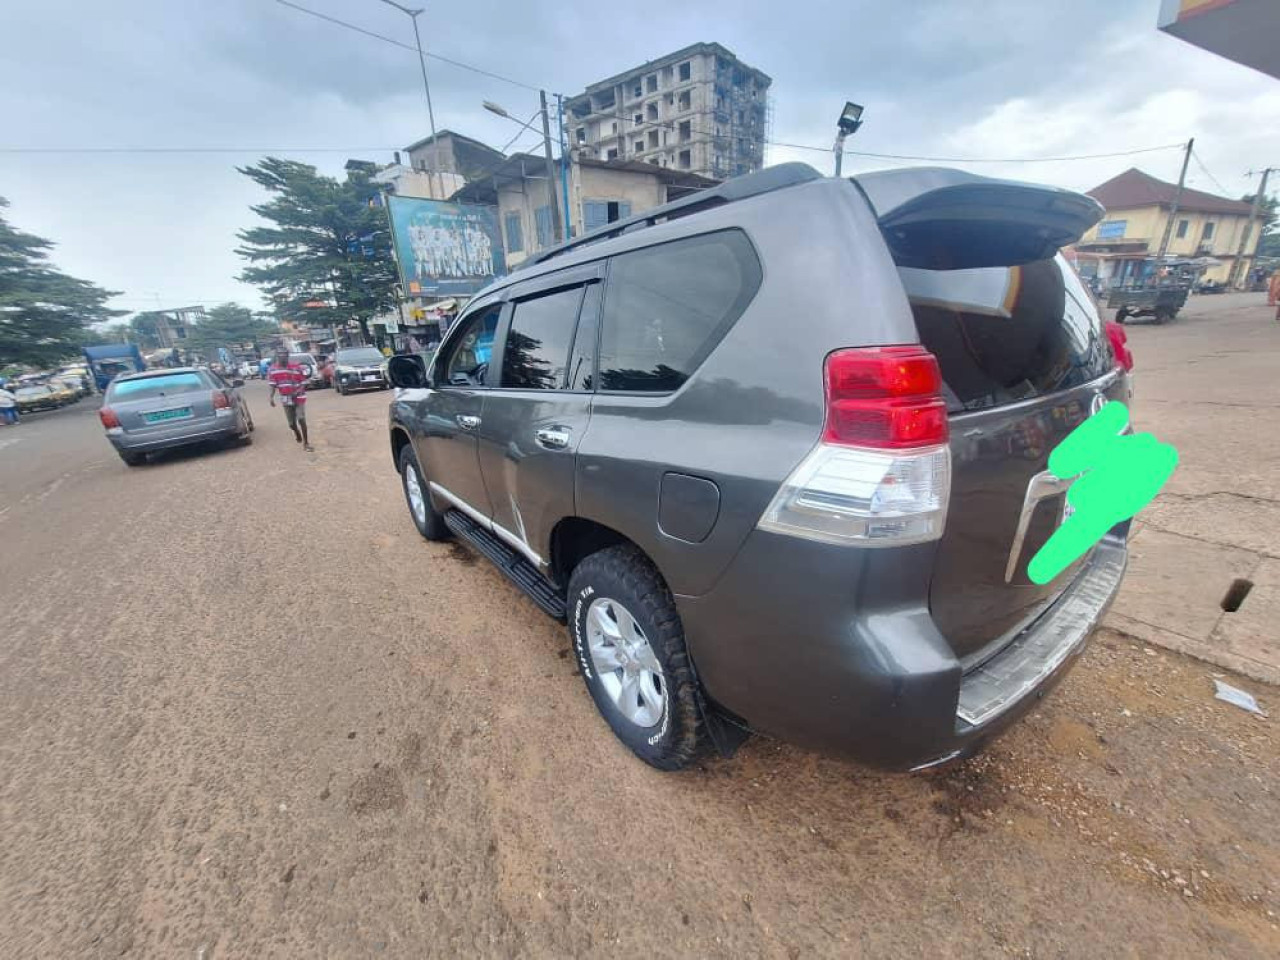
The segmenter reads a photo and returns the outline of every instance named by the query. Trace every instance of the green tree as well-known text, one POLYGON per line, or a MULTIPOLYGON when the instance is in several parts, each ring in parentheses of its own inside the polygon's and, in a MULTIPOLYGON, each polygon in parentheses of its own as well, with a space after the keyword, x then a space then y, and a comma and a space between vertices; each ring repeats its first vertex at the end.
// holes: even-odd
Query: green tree
POLYGON ((143 311, 130 318, 128 325, 130 329, 129 341, 139 345, 140 349, 146 351, 159 349, 162 345, 158 330, 165 321, 164 314, 160 311, 143 311))
MULTIPOLYGON (((74 355, 82 346, 88 325, 104 321, 124 313, 106 308, 106 301, 117 294, 58 271, 49 263, 48 252, 53 245, 49 240, 14 229, 0 214, 0 367, 16 364, 49 366, 74 355)), ((0 197, 0 210, 9 205, 0 197)))
POLYGON ((377 201, 381 191, 366 171, 352 170, 344 181, 320 175, 313 166, 269 156, 255 165, 237 169, 271 193, 271 199, 250 209, 271 224, 240 231, 241 245, 236 252, 250 262, 240 277, 262 287, 275 304, 280 319, 316 325, 344 325, 354 318, 368 340, 370 319, 394 309, 396 276, 386 211, 377 201))
POLYGON ((209 355, 219 347, 231 349, 250 343, 254 350, 260 352, 263 342, 278 334, 277 327, 245 307, 232 303, 224 303, 209 310, 202 319, 189 330, 185 346, 209 355))

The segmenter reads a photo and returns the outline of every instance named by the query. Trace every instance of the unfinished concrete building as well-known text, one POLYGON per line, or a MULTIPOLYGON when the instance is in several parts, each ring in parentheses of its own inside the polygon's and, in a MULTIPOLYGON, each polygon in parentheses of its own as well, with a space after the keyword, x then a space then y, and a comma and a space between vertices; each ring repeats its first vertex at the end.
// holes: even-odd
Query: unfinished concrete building
POLYGON ((771 117, 769 94, 771 77, 739 60, 731 51, 716 43, 697 43, 587 87, 584 93, 566 101, 565 119, 570 145, 579 158, 607 161, 640 161, 721 179, 761 170, 771 117))

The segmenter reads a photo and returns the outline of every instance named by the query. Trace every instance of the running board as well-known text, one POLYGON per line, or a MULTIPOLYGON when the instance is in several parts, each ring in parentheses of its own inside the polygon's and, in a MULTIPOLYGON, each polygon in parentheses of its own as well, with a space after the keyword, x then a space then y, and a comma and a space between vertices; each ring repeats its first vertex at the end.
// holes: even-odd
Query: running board
POLYGON ((458 510, 450 510, 442 516, 446 526, 455 534, 487 558, 510 580, 527 594, 537 605, 554 618, 563 622, 566 618, 566 605, 562 593, 527 559, 473 519, 458 510))

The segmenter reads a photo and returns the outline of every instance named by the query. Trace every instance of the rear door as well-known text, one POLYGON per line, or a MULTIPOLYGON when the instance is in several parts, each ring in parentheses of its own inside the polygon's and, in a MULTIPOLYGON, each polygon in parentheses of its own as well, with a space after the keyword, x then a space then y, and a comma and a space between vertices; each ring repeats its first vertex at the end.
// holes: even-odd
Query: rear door
POLYGON ((1047 584, 1034 584, 1027 578, 1027 564, 1063 519, 1066 489, 1048 474, 1047 458, 1056 445, 1105 401, 1128 399, 1128 381, 1117 366, 1093 300, 1056 248, 1075 241, 1102 213, 1091 199, 1052 188, 981 178, 951 170, 877 174, 858 179, 875 207, 912 307, 922 344, 939 359, 950 418, 952 489, 945 531, 936 554, 929 598, 933 619, 961 659, 971 666, 991 655, 1058 596, 1079 568, 1079 562, 1047 584))
POLYGON ((177 423, 188 423, 192 421, 214 421, 213 393, 216 386, 211 377, 199 371, 182 371, 135 379, 113 381, 104 403, 114 410, 124 431, 131 434, 158 433, 177 423))
POLYGON ((590 418, 603 267, 592 264, 535 280, 511 289, 509 312, 498 332, 499 348, 494 359, 500 370, 498 382, 484 397, 479 443, 481 470, 492 501, 494 530, 536 564, 544 563, 552 529, 560 519, 575 514, 574 481, 575 455, 590 418))

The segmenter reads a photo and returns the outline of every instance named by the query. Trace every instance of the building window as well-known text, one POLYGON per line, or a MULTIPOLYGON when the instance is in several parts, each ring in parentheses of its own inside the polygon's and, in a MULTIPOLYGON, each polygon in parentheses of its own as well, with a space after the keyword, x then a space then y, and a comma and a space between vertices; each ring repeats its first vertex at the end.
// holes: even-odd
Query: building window
POLYGON ((659 132, 655 130, 648 132, 648 144, 650 149, 656 149, 659 145, 659 132))
POLYGON ((658 88, 658 80, 657 75, 652 75, 646 78, 646 86, 647 92, 656 92, 658 88))
POLYGON ((673 68, 670 66, 666 66, 663 70, 662 74, 664 85, 668 85, 672 82, 673 76, 673 68))
POLYGON ((658 104, 655 102, 651 102, 646 105, 646 112, 647 118, 651 121, 655 121, 659 118, 658 104))
POLYGON ((553 241, 552 210, 548 204, 535 209, 535 223, 538 247, 540 249, 545 249, 551 246, 553 241))
POLYGON ((608 161, 612 161, 618 159, 618 150, 615 148, 611 148, 607 150, 606 159, 608 161))
POLYGON ((692 139, 691 121, 682 121, 679 125, 678 129, 680 142, 687 142, 692 139))
POLYGON ((642 139, 638 139, 634 141, 633 148, 635 153, 638 154, 644 152, 645 146, 645 141, 642 139))
POLYGON ((1213 239, 1215 229, 1215 225, 1213 221, 1209 221, 1204 224, 1202 235, 1202 240, 1208 241, 1213 239))
POLYGON ((638 98, 642 96, 643 94, 642 88, 640 84, 636 83, 632 89, 633 97, 638 98))
POLYGON ((643 115, 639 113, 633 114, 633 125, 640 126, 643 122, 643 115))
POLYGON ((1187 235, 1189 227, 1189 221, 1185 219, 1181 219, 1178 224, 1176 234, 1177 238, 1185 238, 1187 235))
POLYGON ((674 105, 674 94, 668 92, 665 96, 665 103, 669 106, 674 105))
POLYGON ((523 251, 523 245, 520 215, 516 210, 506 214, 504 219, 507 249, 507 253, 517 253, 523 251))
POLYGON ((690 169, 692 164, 691 161, 691 150, 681 150, 678 155, 678 166, 683 169, 690 169))
POLYGON ((589 231, 631 216, 631 206, 629 202, 621 201, 583 200, 583 213, 584 229, 589 231))
POLYGON ((691 91, 686 90, 681 93, 679 97, 679 105, 678 109, 681 111, 687 111, 691 109, 691 91))
POLYGON ((1124 237, 1126 232, 1127 224, 1127 220, 1107 220, 1099 224, 1096 235, 1098 240, 1118 239, 1124 237))
POLYGON ((585 143, 587 138, 587 132, 585 127, 578 127, 576 133, 578 143, 585 143))
POLYGON ((616 121, 611 123, 611 133, 616 135, 618 131, 618 125, 616 121))
POLYGON ((678 69, 679 81, 687 81, 691 79, 691 62, 685 62, 680 64, 678 69))

